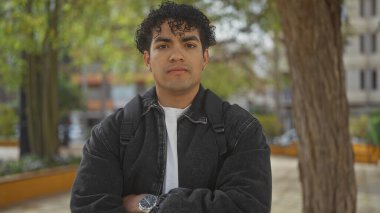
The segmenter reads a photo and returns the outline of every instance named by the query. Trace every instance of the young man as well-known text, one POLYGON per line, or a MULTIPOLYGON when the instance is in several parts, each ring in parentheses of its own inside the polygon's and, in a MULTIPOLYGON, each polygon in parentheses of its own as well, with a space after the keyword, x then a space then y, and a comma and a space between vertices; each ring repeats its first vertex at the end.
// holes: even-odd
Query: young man
POLYGON ((161 5, 159 9, 152 11, 142 23, 136 34, 137 47, 143 55, 145 63, 155 79, 155 86, 145 94, 134 99, 123 109, 118 110, 92 129, 92 133, 83 150, 83 158, 72 190, 71 205, 71 212, 161 212, 165 213, 198 212, 234 213, 239 212, 270 212, 271 200, 271 181, 270 152, 259 122, 247 112, 236 105, 232 105, 221 101, 210 91, 203 89, 200 83, 202 73, 209 60, 208 48, 215 44, 214 28, 204 14, 191 6, 166 2, 161 5))

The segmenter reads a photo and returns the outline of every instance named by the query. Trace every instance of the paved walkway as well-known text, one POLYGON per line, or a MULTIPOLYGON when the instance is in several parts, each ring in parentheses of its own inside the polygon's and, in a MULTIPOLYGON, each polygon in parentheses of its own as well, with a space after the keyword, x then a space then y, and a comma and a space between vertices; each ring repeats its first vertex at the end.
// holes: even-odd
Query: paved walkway
POLYGON ((15 160, 18 159, 19 154, 19 150, 18 147, 13 147, 9 146, 11 147, 0 147, 0 160, 5 161, 11 160, 15 160))
MULTIPOLYGON (((302 206, 302 200, 297 165, 297 160, 294 158, 281 157, 277 156, 272 156, 273 186, 272 213, 292 213, 301 212, 302 206)), ((380 212, 380 165, 359 164, 355 164, 358 187, 358 209, 357 213, 369 213, 380 212)), ((65 193, 48 197, 50 198, 39 199, 19 204, 16 206, 1 210, 2 213, 52 213, 69 213, 69 193, 65 193)))
MULTIPOLYGON (((281 157, 277 156, 272 156, 273 188, 272 209, 272 213, 293 213, 302 211, 302 201, 301 186, 299 180, 298 165, 298 161, 294 158, 281 157)), ((355 170, 358 188, 357 207, 357 213, 371 213, 380 212, 380 165, 356 163, 355 166, 355 170)))

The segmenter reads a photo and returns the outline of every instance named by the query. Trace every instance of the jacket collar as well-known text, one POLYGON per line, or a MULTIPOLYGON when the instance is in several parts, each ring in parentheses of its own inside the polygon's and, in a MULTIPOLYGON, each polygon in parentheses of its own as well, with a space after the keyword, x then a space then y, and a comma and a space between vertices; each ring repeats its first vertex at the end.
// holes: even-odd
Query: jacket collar
MULTIPOLYGON (((194 123, 198 123, 207 124, 207 118, 204 109, 204 99, 206 94, 206 90, 204 89, 202 85, 201 84, 198 92, 193 101, 191 106, 184 114, 184 116, 194 123)), ((152 108, 161 108, 158 103, 158 100, 155 86, 154 86, 148 90, 141 98, 142 99, 143 111, 143 115, 144 115, 149 112, 152 108)))

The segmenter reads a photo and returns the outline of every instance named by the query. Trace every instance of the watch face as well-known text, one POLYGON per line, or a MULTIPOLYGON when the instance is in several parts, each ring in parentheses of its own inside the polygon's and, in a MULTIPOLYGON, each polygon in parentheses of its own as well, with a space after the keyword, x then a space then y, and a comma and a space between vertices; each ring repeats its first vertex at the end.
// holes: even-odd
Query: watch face
POLYGON ((139 207, 141 211, 146 212, 146 211, 148 212, 156 205, 157 201, 157 197, 153 195, 149 195, 151 194, 147 195, 139 202, 139 207))

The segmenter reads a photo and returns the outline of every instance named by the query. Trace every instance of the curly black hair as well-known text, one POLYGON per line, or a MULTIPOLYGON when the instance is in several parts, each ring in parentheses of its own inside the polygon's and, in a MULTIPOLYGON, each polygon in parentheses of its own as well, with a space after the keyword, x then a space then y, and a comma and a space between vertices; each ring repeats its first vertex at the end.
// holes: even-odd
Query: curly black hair
POLYGON ((136 45, 138 50, 142 53, 146 50, 149 51, 152 40, 153 33, 154 31, 159 33, 161 30, 160 26, 166 21, 167 21, 171 30, 173 34, 180 35, 186 32, 190 31, 194 29, 198 29, 203 50, 207 48, 216 44, 214 29, 215 31, 215 26, 211 25, 209 20, 201 11, 194 7, 189 5, 183 4, 179 4, 169 1, 167 1, 162 3, 158 9, 151 10, 149 14, 143 21, 138 28, 136 32, 135 39, 136 45))

